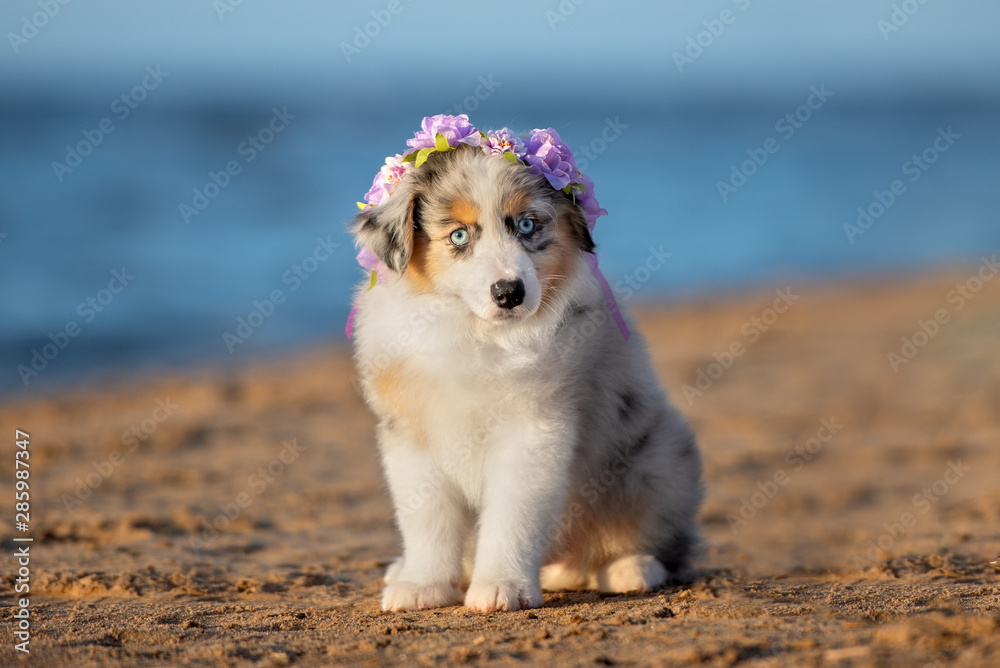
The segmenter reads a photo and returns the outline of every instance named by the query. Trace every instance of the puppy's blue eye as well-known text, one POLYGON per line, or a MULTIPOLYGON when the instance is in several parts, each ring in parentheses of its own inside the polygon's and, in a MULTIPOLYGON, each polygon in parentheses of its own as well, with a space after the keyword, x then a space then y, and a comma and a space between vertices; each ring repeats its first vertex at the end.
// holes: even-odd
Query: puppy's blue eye
POLYGON ((461 228, 451 232, 450 239, 453 244, 457 246, 462 246, 468 243, 469 239, 469 234, 467 230, 461 228))
POLYGON ((535 223, 532 219, 528 218, 524 218, 519 220, 517 224, 519 232, 524 235, 528 235, 532 233, 535 229, 535 223))

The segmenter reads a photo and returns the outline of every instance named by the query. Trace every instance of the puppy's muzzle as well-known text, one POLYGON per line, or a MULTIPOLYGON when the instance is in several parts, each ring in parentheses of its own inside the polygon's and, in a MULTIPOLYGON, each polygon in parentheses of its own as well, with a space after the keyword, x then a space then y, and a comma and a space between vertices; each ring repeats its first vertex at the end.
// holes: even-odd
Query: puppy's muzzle
POLYGON ((490 288, 493 301, 498 306, 505 309, 512 309, 519 305, 524 301, 525 293, 524 283, 521 279, 509 280, 504 279, 496 282, 490 288))

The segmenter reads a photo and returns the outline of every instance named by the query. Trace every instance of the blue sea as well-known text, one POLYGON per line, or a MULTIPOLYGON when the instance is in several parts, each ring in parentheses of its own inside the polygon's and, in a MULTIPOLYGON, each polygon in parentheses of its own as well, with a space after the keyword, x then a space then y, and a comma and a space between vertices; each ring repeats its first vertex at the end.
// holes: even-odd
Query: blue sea
POLYGON ((799 95, 753 102, 631 100, 554 109, 494 101, 472 110, 473 99, 389 101, 364 114, 328 98, 284 102, 261 95, 249 100, 203 98, 169 106, 155 102, 156 90, 134 109, 105 97, 5 99, 0 102, 0 392, 33 391, 133 372, 214 364, 237 364, 307 345, 342 344, 352 285, 362 278, 345 226, 386 155, 401 151, 425 114, 466 109, 479 127, 556 127, 594 179, 599 200, 609 212, 596 229, 601 265, 612 284, 632 278, 637 303, 702 299, 714 294, 927 270, 973 262, 1000 249, 1000 126, 995 105, 973 99, 942 102, 931 98, 880 105, 831 98, 810 110, 806 86, 799 95), (636 272, 653 252, 670 255, 659 270, 636 272), (241 317, 258 324, 243 342, 231 343, 241 317), (46 351, 49 358, 37 376, 20 372, 46 351))

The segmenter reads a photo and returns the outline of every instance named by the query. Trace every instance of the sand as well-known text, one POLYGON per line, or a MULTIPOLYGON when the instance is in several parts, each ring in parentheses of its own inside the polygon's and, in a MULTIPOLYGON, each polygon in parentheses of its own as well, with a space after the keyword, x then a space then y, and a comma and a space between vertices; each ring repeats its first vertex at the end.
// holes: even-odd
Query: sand
MULTIPOLYGON (((694 577, 649 594, 546 593, 543 608, 482 616, 454 607, 424 612, 384 613, 379 610, 380 575, 401 549, 376 459, 372 419, 357 394, 349 351, 335 346, 229 370, 210 369, 94 385, 37 398, 7 398, 0 419, 4 460, 13 460, 15 427, 31 433, 31 666, 318 665, 679 665, 1000 666, 1000 407, 1000 280, 975 283, 976 265, 934 276, 827 286, 793 284, 785 313, 769 313, 777 296, 767 291, 665 307, 646 304, 636 309, 659 375, 700 436, 708 495, 701 516, 709 546, 694 577), (947 316, 930 337, 917 335, 911 360, 900 348, 937 314, 947 316), (907 361, 891 368, 890 351, 907 361)), ((13 494, 7 490, 3 533, 5 629, 14 608, 13 494)), ((6 629, 0 663, 14 666, 21 657, 6 629)), ((13 463, 7 463, 2 488, 10 491, 13 463)))

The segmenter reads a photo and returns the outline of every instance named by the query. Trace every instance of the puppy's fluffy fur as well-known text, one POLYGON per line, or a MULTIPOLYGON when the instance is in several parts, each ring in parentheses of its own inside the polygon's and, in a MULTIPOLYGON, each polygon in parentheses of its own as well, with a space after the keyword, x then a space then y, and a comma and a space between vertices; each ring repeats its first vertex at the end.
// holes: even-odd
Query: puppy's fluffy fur
POLYGON ((700 457, 691 430, 660 389, 642 339, 637 333, 626 343, 607 309, 605 298, 582 253, 594 247, 583 213, 573 200, 524 167, 464 145, 453 152, 435 154, 403 180, 386 203, 359 213, 352 231, 389 269, 373 289, 359 288, 355 333, 356 357, 365 397, 377 417, 380 452, 403 540, 404 554, 387 570, 382 606, 386 610, 421 609, 460 603, 478 611, 515 610, 541 605, 541 590, 595 588, 610 592, 652 589, 686 566, 699 537, 694 519, 702 497, 700 457), (499 305, 490 292, 496 282, 519 280, 524 286, 520 305, 499 305))

